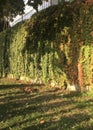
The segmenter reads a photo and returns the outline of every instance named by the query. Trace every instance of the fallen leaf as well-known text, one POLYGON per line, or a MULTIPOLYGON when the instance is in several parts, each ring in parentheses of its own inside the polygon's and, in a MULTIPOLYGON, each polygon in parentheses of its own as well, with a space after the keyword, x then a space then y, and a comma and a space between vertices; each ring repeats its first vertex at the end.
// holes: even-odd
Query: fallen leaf
POLYGON ((44 124, 45 122, 45 120, 41 120, 40 123, 40 124, 44 124))

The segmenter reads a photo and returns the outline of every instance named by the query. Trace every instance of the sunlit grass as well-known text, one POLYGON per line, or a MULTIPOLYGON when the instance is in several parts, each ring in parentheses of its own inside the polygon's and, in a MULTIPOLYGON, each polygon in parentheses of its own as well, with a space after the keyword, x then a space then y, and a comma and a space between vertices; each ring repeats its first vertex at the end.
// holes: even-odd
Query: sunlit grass
POLYGON ((19 84, 16 82, 13 83, 7 82, 7 86, 4 80, 4 85, 0 85, 0 129, 3 130, 92 130, 93 128, 93 91, 86 93, 82 94, 76 93, 65 94, 65 92, 62 96, 62 91, 48 91, 47 86, 38 86, 32 85, 34 86, 29 85, 30 88, 38 87, 39 92, 34 92, 26 93, 23 89, 23 88, 28 85, 24 84, 19 84))

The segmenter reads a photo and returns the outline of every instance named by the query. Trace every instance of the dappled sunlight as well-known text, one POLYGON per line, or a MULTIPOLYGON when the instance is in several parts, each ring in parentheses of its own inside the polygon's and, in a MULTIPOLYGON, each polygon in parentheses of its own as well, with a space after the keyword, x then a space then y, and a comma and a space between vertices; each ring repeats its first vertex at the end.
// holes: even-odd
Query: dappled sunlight
POLYGON ((0 33, 0 129, 3 130, 93 130, 93 12, 93 5, 88 3, 66 2, 68 3, 63 2, 63 3, 58 5, 52 6, 34 15, 28 20, 18 24, 12 28, 0 33))
MULTIPOLYGON (((25 93, 22 88, 23 86, 15 84, 13 88, 12 85, 4 86, 0 86, 1 87, 0 90, 1 95, 0 100, 0 129, 15 129, 20 130, 22 129, 27 130, 31 129, 32 130, 38 130, 42 129, 46 130, 57 129, 65 129, 84 128, 92 128, 91 124, 89 125, 91 126, 87 125, 92 122, 93 113, 90 113, 92 109, 93 102, 91 98, 86 95, 70 93, 65 93, 62 95, 61 96, 62 92, 61 90, 57 91, 51 91, 47 89, 44 88, 47 86, 42 86, 42 92, 40 91, 36 92, 38 93, 33 92, 29 93, 25 93), (88 108, 89 105, 91 109, 88 108)), ((38 89, 40 89, 39 86, 32 85, 34 86, 31 87, 38 87, 38 89)))

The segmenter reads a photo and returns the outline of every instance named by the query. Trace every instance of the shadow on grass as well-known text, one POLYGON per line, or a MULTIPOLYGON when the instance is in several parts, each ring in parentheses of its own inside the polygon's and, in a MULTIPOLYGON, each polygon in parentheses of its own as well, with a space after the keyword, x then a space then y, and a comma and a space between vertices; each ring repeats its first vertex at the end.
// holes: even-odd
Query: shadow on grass
MULTIPOLYGON (((87 128, 91 127, 86 125, 86 127, 84 126, 79 126, 80 123, 87 122, 89 121, 91 117, 87 112, 83 112, 83 110, 81 110, 82 106, 82 101, 80 104, 77 97, 82 98, 81 94, 71 93, 67 95, 67 94, 62 97, 57 93, 55 92, 49 92, 47 91, 43 93, 30 93, 28 94, 23 91, 22 88, 25 85, 21 84, 23 85, 4 85, 0 90, 1 92, 3 88, 3 94, 2 92, 3 97, 0 98, 0 122, 5 122, 3 127, 1 128, 0 129, 5 129, 7 130, 9 127, 17 129, 16 127, 18 126, 23 130, 45 130, 60 129, 64 130, 69 129, 69 130, 73 127, 76 127, 78 123, 78 128, 82 129, 87 130, 87 128), (14 119, 16 117, 21 117, 21 115, 23 119, 18 121, 18 122, 14 120, 14 121, 11 125, 11 121, 7 126, 7 121, 14 119), (42 119, 46 121, 44 123, 40 123, 40 122, 42 119), (55 116, 59 116, 59 118, 55 120, 55 116), (29 116, 28 119, 24 117, 27 115, 29 116), (32 114, 35 114, 34 118, 33 116, 32 118, 32 114), (7 92, 6 88, 10 89, 7 92), (50 113, 46 113, 50 111, 50 113), (17 88, 17 92, 16 90, 17 88), (75 97, 75 101, 74 99, 75 97), (73 105, 74 103, 74 107, 73 105), (37 120, 38 118, 38 122, 37 120)), ((91 100, 88 100, 83 103, 83 109, 86 109, 86 107, 91 106, 93 105, 92 103, 91 105, 91 100)), ((37 84, 34 84, 33 87, 37 86, 37 84)))
MULTIPOLYGON (((34 94, 30 95, 29 94, 25 94, 23 95, 17 96, 17 95, 13 97, 11 95, 11 99, 9 95, 9 97, 7 97, 7 101, 5 103, 1 104, 0 105, 0 113, 2 113, 0 117, 0 121, 3 120, 7 120, 7 119, 15 117, 17 115, 19 116, 24 115, 35 112, 41 112, 45 111, 46 109, 46 111, 50 108, 47 104, 47 108, 46 105, 43 105, 43 102, 47 102, 53 99, 57 99, 59 97, 54 94, 48 94, 48 95, 46 94, 41 96, 41 95, 34 94), (13 100, 14 99, 16 100, 13 100), (43 109, 44 107, 44 110, 43 109)), ((58 103, 54 104, 50 104, 52 108, 53 107, 54 107, 55 104, 55 107, 58 107, 58 104, 61 105, 58 103)))
POLYGON ((45 124, 41 124, 35 125, 35 124, 31 126, 24 128, 24 130, 58 130, 56 129, 61 130, 72 130, 70 129, 75 128, 75 130, 82 130, 80 129, 85 130, 93 130, 90 128, 93 128, 92 126, 88 126, 84 127, 86 126, 81 126, 77 127, 77 124, 79 124, 83 122, 89 121, 90 118, 91 117, 86 114, 82 115, 83 114, 72 114, 74 115, 67 116, 63 116, 60 120, 56 121, 51 121, 43 123, 45 124), (88 129, 89 128, 91 129, 88 129))
POLYGON ((70 92, 69 94, 65 94, 64 97, 67 98, 80 97, 82 96, 82 93, 80 92, 72 92, 74 91, 70 92))
MULTIPOLYGON (((72 128, 75 128, 75 130, 92 130, 93 127, 87 124, 88 125, 82 124, 80 127, 79 124, 81 124, 83 122, 88 122, 90 120, 90 116, 85 113, 86 114, 82 113, 69 115, 61 115, 61 118, 57 120, 54 120, 52 117, 56 114, 58 113, 51 113, 53 114, 44 115, 44 118, 46 118, 44 123, 39 123, 41 122, 35 123, 36 122, 36 118, 40 119, 38 118, 42 119, 42 115, 36 117, 31 119, 31 117, 29 120, 25 120, 15 123, 12 125, 10 125, 11 130, 12 128, 15 129, 17 125, 18 126, 19 124, 19 126, 24 125, 24 128, 21 129, 24 130, 58 130, 56 129, 63 130, 72 130, 72 128), (25 126, 24 124, 28 123, 29 122, 28 126, 25 126), (31 122, 33 121, 35 122, 31 124, 30 122, 31 122), (46 119, 49 119, 47 122, 46 119)), ((8 129, 8 127, 4 128, 7 129, 8 129)), ((59 112, 58 114, 60 114, 59 112)), ((3 128, 2 130, 4 130, 3 128)))
POLYGON ((27 84, 25 84, 19 83, 21 84, 16 84, 4 85, 0 85, 0 91, 2 89, 6 90, 4 89, 12 89, 18 87, 26 87, 24 86, 34 87, 39 86, 37 87, 44 86, 44 84, 36 84, 38 83, 34 84, 29 84, 31 83, 27 84))

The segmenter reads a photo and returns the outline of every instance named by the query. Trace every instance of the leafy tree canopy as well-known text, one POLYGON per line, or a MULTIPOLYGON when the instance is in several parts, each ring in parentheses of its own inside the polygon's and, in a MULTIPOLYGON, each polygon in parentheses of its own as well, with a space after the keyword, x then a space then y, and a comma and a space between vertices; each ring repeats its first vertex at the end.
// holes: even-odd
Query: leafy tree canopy
POLYGON ((24 10, 25 5, 23 0, 0 0, 0 21, 7 18, 7 20, 13 20, 11 19, 17 15, 17 14, 21 14, 25 11, 24 10))
MULTIPOLYGON (((13 18, 19 14, 20 15, 22 15, 24 12, 25 6, 25 2, 24 4, 25 0, 0 0, 0 31, 1 31, 6 28, 8 27, 4 27, 5 25, 4 24, 8 23, 8 22, 13 20, 13 18)), ((38 5, 41 5, 43 0, 27 0, 27 4, 30 6, 32 6, 38 13, 38 5)), ((49 0, 44 0, 47 1, 49 0)))
POLYGON ((13 18, 19 14, 20 15, 24 13, 24 11, 25 5, 23 0, 0 0, 0 31, 2 31, 8 27, 9 25, 9 21, 13 21, 13 18))

